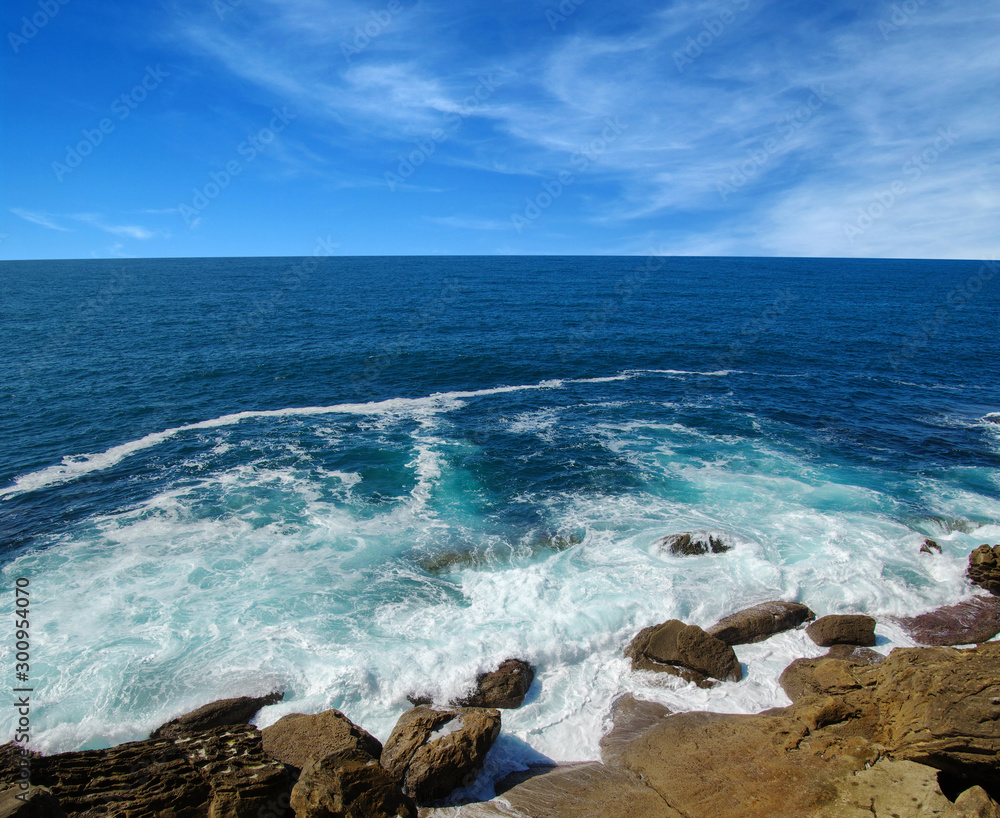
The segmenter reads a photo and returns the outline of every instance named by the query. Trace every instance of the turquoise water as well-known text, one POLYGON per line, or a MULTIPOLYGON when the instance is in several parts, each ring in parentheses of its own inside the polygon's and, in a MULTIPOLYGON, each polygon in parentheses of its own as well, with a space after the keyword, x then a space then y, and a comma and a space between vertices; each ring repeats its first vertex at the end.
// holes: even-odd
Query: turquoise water
MULTIPOLYGON (((508 712, 484 782, 538 755, 558 760, 594 759, 611 701, 629 690, 673 707, 749 712, 787 703, 775 680, 790 659, 822 652, 798 632, 737 649, 748 678, 709 691, 629 673, 620 651, 639 628, 674 616, 704 626, 737 609, 772 598, 806 602, 819 614, 860 611, 879 617, 917 613, 969 595, 963 573, 970 548, 1000 539, 1000 426, 987 418, 1000 410, 1000 279, 994 265, 971 262, 754 259, 489 257, 17 262, 1 263, 0 536, 5 588, 22 576, 32 583, 33 746, 46 752, 102 746, 142 737, 169 718, 215 698, 282 688, 287 698, 259 715, 262 726, 289 712, 337 707, 383 740, 417 689, 455 696, 482 670, 513 654, 536 664, 539 677, 524 708, 508 712), (684 530, 725 531, 737 547, 725 555, 677 558, 657 548, 660 537, 684 530), (918 553, 927 535, 943 545, 941 556, 918 553)), ((910 643, 885 620, 878 631, 883 649, 910 643)), ((13 594, 4 594, 5 620, 12 621, 13 594)))

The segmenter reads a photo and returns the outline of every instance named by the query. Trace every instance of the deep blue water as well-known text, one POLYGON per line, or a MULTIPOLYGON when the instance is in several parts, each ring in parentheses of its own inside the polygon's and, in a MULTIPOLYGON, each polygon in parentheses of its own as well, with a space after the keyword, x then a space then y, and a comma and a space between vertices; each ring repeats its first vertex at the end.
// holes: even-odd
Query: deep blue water
MULTIPOLYGON (((291 693, 268 717, 336 705, 376 733, 388 731, 414 685, 458 690, 476 670, 516 652, 540 665, 539 688, 529 707, 505 718, 505 731, 552 758, 592 757, 608 702, 637 684, 616 659, 633 629, 674 615, 704 625, 738 607, 772 597, 804 600, 822 613, 863 610, 877 615, 921 611, 966 593, 961 574, 968 549, 1000 535, 1000 426, 986 417, 1000 411, 1000 267, 979 262, 598 257, 397 257, 13 262, 0 263, 0 547, 5 583, 26 574, 38 590, 37 662, 46 704, 38 712, 41 747, 66 749, 134 738, 189 705, 273 683, 291 693), (725 557, 682 561, 655 548, 663 534, 695 528, 728 531, 742 545, 725 557), (925 535, 944 545, 940 559, 918 553, 925 535), (582 685, 592 702, 571 701, 582 685)), ((746 680, 738 706, 750 710, 782 700, 764 671, 746 680)), ((726 708, 708 693, 670 689, 671 706, 726 708)), ((771 669, 803 647, 792 640, 771 660, 747 647, 747 666, 771 669)))

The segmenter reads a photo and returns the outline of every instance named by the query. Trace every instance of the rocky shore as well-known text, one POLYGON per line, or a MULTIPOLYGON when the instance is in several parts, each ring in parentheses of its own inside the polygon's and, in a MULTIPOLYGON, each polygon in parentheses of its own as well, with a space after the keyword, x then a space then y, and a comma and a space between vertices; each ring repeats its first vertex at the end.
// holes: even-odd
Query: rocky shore
MULTIPOLYGON (((817 645, 831 648, 825 656, 792 661, 778 681, 793 704, 750 716, 697 712, 672 714, 661 705, 624 696, 613 705, 613 728, 602 740, 600 761, 528 770, 504 779, 489 802, 439 806, 456 788, 473 783, 502 727, 501 709, 519 707, 533 681, 534 668, 515 657, 475 679, 474 692, 457 702, 434 702, 417 690, 384 745, 339 711, 287 715, 262 731, 249 724, 260 708, 282 700, 281 692, 214 702, 161 726, 147 739, 107 749, 42 756, 9 744, 0 747, 0 816, 144 816, 226 818, 415 818, 558 817, 562 816, 716 818, 764 816, 1000 818, 1000 642, 989 642, 1000 630, 1000 547, 983 545, 970 555, 969 580, 991 593, 916 617, 896 620, 923 647, 898 648, 886 656, 874 651, 876 620, 862 614, 821 616, 800 603, 772 601, 736 612, 706 630, 674 619, 642 629, 624 650, 635 671, 676 676, 700 686, 740 683, 742 670, 733 648, 802 626, 817 645)), ((680 555, 725 553, 724 543, 677 534, 668 545, 680 555)))

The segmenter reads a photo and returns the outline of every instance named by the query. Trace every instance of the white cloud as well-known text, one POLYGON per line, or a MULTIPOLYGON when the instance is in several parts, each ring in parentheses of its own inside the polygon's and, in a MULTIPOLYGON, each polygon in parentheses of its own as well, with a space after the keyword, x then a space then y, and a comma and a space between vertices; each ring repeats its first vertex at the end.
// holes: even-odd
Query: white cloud
POLYGON ((10 208, 10 212, 27 221, 54 230, 65 232, 69 232, 69 229, 56 224, 48 214, 25 210, 21 208, 10 208))

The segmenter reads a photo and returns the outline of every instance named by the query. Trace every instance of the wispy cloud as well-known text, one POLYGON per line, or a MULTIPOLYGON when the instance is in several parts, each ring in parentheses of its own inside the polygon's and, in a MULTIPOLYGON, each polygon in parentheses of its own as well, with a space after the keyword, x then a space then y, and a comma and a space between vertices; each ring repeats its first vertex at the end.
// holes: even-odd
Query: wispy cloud
POLYGON ((50 215, 43 213, 25 210, 21 208, 10 208, 10 212, 27 221, 50 229, 65 232, 69 232, 69 228, 61 226, 55 223, 50 215))
POLYGON ((141 240, 152 239, 157 233, 145 227, 134 225, 119 225, 109 224, 98 214, 85 214, 74 214, 71 218, 91 225, 111 234, 141 240))

